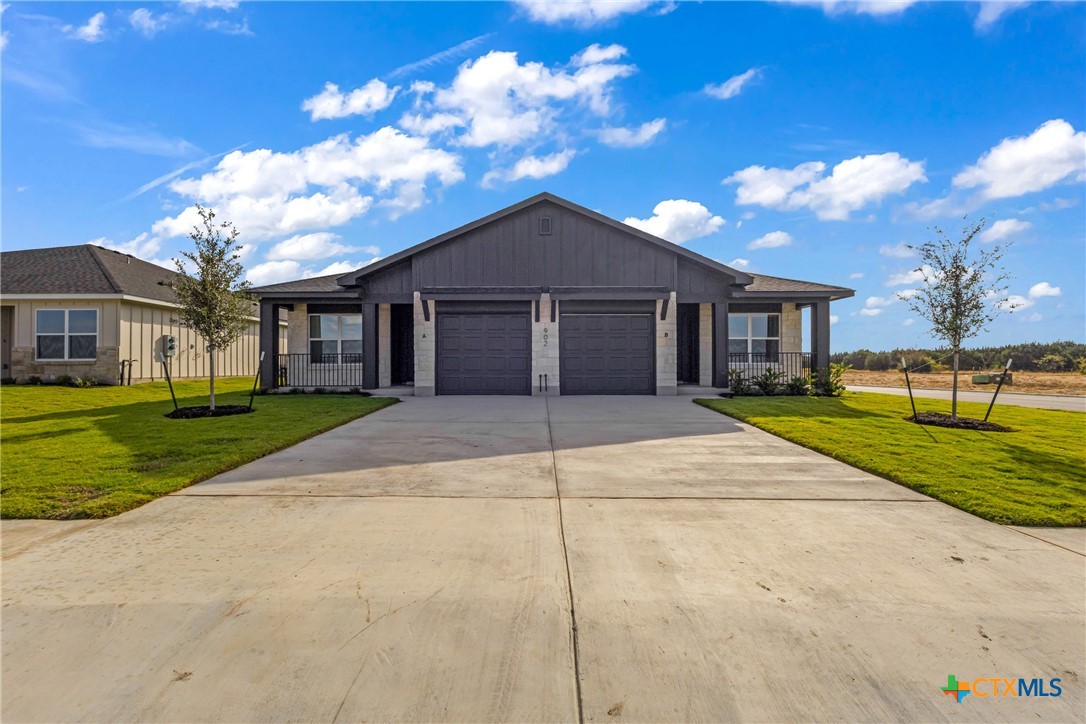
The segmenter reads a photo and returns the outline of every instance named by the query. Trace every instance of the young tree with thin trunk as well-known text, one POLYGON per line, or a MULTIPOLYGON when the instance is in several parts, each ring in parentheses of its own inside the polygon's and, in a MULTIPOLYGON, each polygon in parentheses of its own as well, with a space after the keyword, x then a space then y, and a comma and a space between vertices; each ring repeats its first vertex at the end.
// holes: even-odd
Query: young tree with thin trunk
POLYGON ((998 245, 977 251, 971 245, 987 224, 988 219, 982 218, 977 223, 969 223, 967 216, 960 239, 952 239, 939 227, 932 228, 936 238, 919 246, 909 245, 920 257, 921 265, 914 271, 922 275, 924 284, 908 295, 897 295, 917 314, 931 323, 933 336, 947 343, 953 356, 952 418, 957 419, 958 375, 963 341, 987 331, 990 324, 1002 311, 1012 311, 1017 305, 1007 296, 1007 283, 1011 277, 1000 265, 1007 245, 998 245))
POLYGON ((180 276, 171 284, 178 298, 180 323, 196 331, 204 340, 209 357, 210 409, 215 410, 215 356, 217 351, 228 347, 248 329, 253 311, 253 297, 248 293, 249 283, 243 280, 244 268, 239 261, 239 231, 229 222, 215 223, 215 211, 196 205, 203 224, 193 227, 190 237, 194 244, 194 251, 181 251, 182 259, 174 259, 180 276), (190 261, 191 271, 187 269, 184 259, 190 261))

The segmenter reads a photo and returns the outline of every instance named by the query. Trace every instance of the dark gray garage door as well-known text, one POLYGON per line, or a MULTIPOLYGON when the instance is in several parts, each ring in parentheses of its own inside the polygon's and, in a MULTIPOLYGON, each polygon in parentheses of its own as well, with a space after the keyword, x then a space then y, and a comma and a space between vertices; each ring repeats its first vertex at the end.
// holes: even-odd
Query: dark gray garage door
POLYGON ((437 317, 437 393, 443 395, 530 395, 531 348, 530 343, 530 317, 528 313, 439 313, 437 317))
POLYGON ((561 314, 559 330, 561 393, 571 395, 584 394, 655 394, 655 375, 654 322, 652 314, 561 314))

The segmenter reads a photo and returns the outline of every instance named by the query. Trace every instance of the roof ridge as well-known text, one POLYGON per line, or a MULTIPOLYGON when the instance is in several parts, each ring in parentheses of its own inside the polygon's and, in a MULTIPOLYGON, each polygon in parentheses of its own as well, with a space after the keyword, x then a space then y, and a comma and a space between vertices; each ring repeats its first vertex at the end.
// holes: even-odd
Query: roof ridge
POLYGON ((104 249, 90 243, 84 245, 87 249, 95 263, 106 278, 115 293, 123 294, 124 292, 120 285, 114 277, 108 270, 103 262, 98 256, 97 252, 104 249))

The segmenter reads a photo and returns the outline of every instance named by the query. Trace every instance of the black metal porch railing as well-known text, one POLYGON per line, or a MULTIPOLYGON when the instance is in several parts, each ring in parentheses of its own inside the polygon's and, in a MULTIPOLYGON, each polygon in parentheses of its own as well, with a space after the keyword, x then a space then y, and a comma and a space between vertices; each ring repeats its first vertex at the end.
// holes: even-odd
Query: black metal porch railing
POLYGON ((363 370, 362 355, 357 353, 313 354, 309 353, 277 354, 277 387, 361 387, 363 383, 363 370))
POLYGON ((780 373, 782 381, 788 381, 795 377, 807 377, 811 371, 811 352, 780 352, 776 353, 729 353, 728 358, 729 372, 741 372, 746 379, 759 376, 769 367, 780 373))

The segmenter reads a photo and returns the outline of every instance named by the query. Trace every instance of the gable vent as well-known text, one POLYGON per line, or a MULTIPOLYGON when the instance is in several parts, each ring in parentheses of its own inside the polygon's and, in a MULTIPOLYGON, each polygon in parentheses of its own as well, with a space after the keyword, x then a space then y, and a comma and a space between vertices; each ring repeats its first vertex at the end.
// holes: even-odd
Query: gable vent
POLYGON ((540 235, 552 235, 552 221, 551 217, 539 217, 539 231, 540 235))

